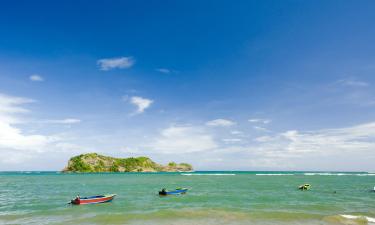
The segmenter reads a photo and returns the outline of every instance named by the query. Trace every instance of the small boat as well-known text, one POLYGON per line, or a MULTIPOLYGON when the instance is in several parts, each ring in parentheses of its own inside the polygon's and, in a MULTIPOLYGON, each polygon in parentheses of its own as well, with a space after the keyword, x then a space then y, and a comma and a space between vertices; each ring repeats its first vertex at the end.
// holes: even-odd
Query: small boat
POLYGON ((110 194, 106 195, 101 195, 86 197, 81 197, 77 196, 74 200, 73 198, 70 203, 73 204, 77 205, 88 204, 93 204, 109 202, 113 200, 116 195, 117 194, 110 194))
POLYGON ((300 185, 298 188, 298 189, 303 190, 308 190, 312 187, 311 186, 310 184, 302 184, 304 185, 300 185))
POLYGON ((176 188, 175 190, 169 191, 163 188, 162 191, 159 191, 159 195, 165 196, 166 195, 175 195, 184 194, 189 190, 186 188, 176 188))

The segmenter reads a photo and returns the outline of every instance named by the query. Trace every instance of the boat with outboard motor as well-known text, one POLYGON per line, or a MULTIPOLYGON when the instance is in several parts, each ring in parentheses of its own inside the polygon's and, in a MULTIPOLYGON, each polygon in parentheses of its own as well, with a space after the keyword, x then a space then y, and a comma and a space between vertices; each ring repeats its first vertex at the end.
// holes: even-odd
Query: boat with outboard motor
POLYGON ((163 196, 170 195, 174 195, 185 194, 188 190, 188 188, 176 188, 175 190, 169 191, 164 188, 160 191, 159 190, 159 195, 163 196))
POLYGON ((76 205, 89 204, 93 204, 109 202, 113 200, 116 195, 117 194, 108 194, 106 195, 101 195, 86 197, 82 197, 78 196, 74 199, 72 199, 70 203, 76 205))

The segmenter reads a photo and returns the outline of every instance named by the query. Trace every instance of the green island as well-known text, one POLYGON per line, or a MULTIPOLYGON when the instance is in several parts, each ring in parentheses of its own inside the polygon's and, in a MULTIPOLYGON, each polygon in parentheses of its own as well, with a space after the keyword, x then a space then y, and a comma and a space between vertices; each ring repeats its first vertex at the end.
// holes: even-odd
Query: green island
POLYGON ((140 157, 118 158, 106 156, 95 153, 90 153, 86 154, 83 154, 73 157, 68 161, 68 165, 63 169, 63 172, 91 173, 94 172, 183 172, 192 171, 193 167, 189 164, 185 163, 179 163, 171 162, 164 166, 160 164, 156 163, 147 157, 140 157))

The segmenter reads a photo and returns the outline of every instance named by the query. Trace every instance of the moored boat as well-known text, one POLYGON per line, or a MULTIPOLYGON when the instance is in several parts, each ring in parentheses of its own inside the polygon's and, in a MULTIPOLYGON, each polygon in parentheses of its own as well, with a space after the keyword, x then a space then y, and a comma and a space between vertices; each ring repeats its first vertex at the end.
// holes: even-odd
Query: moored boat
POLYGON ((117 194, 109 194, 107 195, 101 195, 86 197, 81 197, 77 196, 76 198, 71 200, 71 204, 79 205, 86 204, 93 204, 109 202, 113 200, 116 195, 117 194))
POLYGON ((164 195, 162 196, 169 195, 175 195, 184 194, 189 190, 186 188, 176 188, 175 190, 169 191, 165 189, 162 189, 162 191, 159 191, 159 195, 164 195))

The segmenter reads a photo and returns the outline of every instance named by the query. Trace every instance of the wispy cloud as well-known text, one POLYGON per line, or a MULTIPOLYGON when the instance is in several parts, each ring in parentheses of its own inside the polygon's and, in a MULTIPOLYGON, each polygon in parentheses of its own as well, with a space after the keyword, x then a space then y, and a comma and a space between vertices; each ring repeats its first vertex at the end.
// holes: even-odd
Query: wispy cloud
POLYGON ((76 124, 81 122, 81 120, 76 118, 65 118, 67 119, 57 120, 50 120, 44 121, 47 123, 65 124, 76 124))
POLYGON ((37 74, 34 74, 29 77, 29 78, 31 81, 35 81, 40 82, 44 81, 44 78, 41 76, 37 74))
POLYGON ((306 132, 300 132, 296 130, 291 130, 280 134, 280 137, 285 139, 289 142, 286 149, 290 152, 316 152, 324 154, 341 153, 348 152, 367 151, 371 152, 375 146, 375 123, 370 123, 362 124, 350 127, 332 129, 328 129, 306 132))
POLYGON ((268 135, 264 136, 261 136, 254 139, 256 142, 266 142, 271 141, 274 139, 270 136, 266 136, 268 135))
POLYGON ((339 83, 339 84, 344 86, 357 87, 366 87, 370 85, 370 84, 364 81, 361 81, 356 79, 350 78, 345 78, 347 79, 342 79, 336 82, 339 83))
POLYGON ((160 136, 151 144, 152 148, 159 152, 164 153, 174 154, 195 152, 204 151, 212 149, 217 147, 212 135, 205 131, 204 128, 195 126, 181 126, 173 125, 165 129, 160 132, 160 136))
MULTIPOLYGON (((42 155, 45 153, 64 152, 71 151, 73 145, 77 147, 77 145, 64 141, 64 139, 58 135, 45 135, 35 130, 30 130, 24 127, 17 126, 20 123, 27 124, 29 120, 23 120, 24 115, 27 114, 27 118, 32 118, 31 111, 26 108, 27 104, 35 102, 34 100, 27 98, 13 96, 2 94, 0 94, 0 165, 15 165, 22 166, 21 163, 42 155)), ((54 121, 54 122, 65 123, 76 123, 78 119, 67 119, 63 120, 54 121)), ((2 167, 2 169, 6 169, 8 167, 2 167)))
POLYGON ((170 74, 172 71, 170 69, 164 68, 158 68, 155 70, 161 73, 168 74, 170 74))
POLYGON ((26 113, 30 111, 22 106, 25 104, 34 102, 34 100, 27 98, 18 97, 6 95, 0 93, 0 121, 7 123, 12 123, 12 124, 20 122, 20 120, 18 116, 17 115, 21 113, 26 113))
MULTIPOLYGON (((38 151, 45 145, 50 142, 51 138, 41 135, 29 135, 23 134, 22 130, 21 130, 13 125, 20 121, 19 114, 30 112, 23 107, 24 104, 34 102, 33 100, 26 98, 17 97, 6 95, 0 94, 0 152, 7 152, 12 149, 17 150, 34 150, 38 151)), ((6 158, 6 156, 3 157, 6 158)))
POLYGON ((133 96, 129 98, 128 96, 124 96, 123 99, 125 101, 129 101, 129 102, 137 107, 137 109, 136 113, 138 114, 142 113, 153 104, 154 100, 149 99, 138 96, 133 96))
POLYGON ((212 120, 207 122, 206 123, 207 126, 222 127, 227 127, 232 126, 236 124, 234 121, 226 119, 214 119, 216 120, 212 120))
POLYGON ((248 120, 250 123, 260 123, 267 124, 271 123, 271 120, 269 119, 256 118, 252 118, 248 120))
POLYGON ((373 122, 354 126, 341 128, 326 129, 311 131, 305 131, 291 130, 273 135, 261 136, 254 140, 260 144, 249 146, 249 150, 266 159, 276 162, 282 160, 287 162, 287 159, 301 158, 305 163, 308 157, 313 156, 317 157, 340 155, 340 157, 357 157, 362 154, 372 154, 373 150, 375 147, 375 122, 373 122))
POLYGON ((135 61, 133 57, 119 57, 115 58, 106 58, 98 60, 97 63, 101 70, 106 71, 114 69, 124 69, 132 67, 135 63, 135 61))
POLYGON ((225 138, 223 139, 222 140, 222 141, 227 143, 240 142, 243 140, 239 138, 225 138))
POLYGON ((268 132, 270 131, 266 128, 259 126, 253 126, 254 129, 259 131, 268 132))

